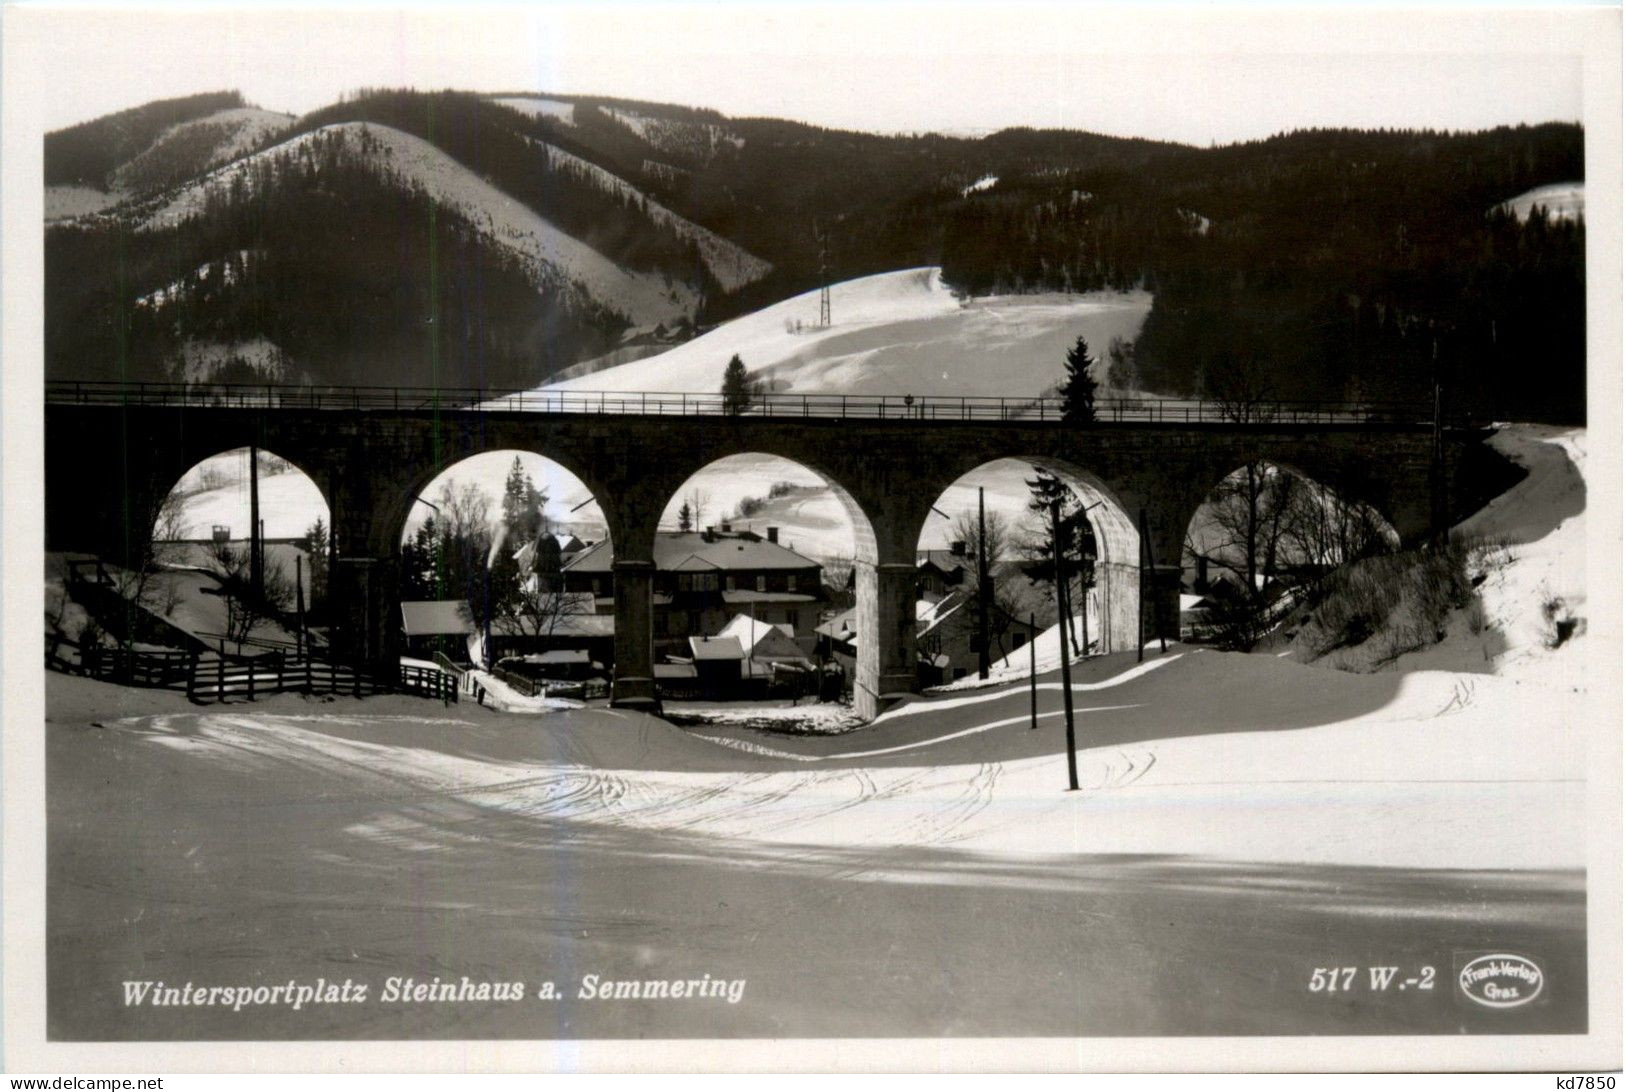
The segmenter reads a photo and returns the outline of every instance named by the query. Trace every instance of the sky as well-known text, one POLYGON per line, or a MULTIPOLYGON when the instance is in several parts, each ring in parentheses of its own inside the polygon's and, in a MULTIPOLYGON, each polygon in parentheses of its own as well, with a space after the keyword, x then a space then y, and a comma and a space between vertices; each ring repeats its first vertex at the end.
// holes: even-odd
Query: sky
POLYGON ((156 9, 8 8, 5 32, 37 62, 39 117, 47 131, 160 98, 234 87, 259 106, 299 114, 367 85, 598 94, 716 108, 732 116, 772 116, 877 132, 935 131, 974 134, 1014 125, 1071 128, 1205 144, 1251 139, 1306 126, 1481 128, 1497 124, 1582 119, 1582 79, 1574 10, 1291 11, 1230 6, 1137 8, 1073 4, 831 3, 571 4, 481 9, 240 8, 203 4, 156 9))

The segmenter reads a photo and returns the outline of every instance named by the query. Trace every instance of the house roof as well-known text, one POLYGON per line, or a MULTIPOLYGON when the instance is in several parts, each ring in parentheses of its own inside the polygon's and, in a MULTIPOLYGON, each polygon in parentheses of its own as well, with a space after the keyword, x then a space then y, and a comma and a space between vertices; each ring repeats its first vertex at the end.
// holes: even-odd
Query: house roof
POLYGON ((805 652, 795 643, 793 632, 788 626, 769 624, 739 613, 719 631, 718 637, 734 638, 755 658, 773 658, 778 657, 800 659, 805 658, 805 652))
POLYGON ((405 601, 401 603, 402 621, 405 634, 409 637, 474 633, 475 627, 466 600, 445 600, 441 601, 405 601))
POLYGON ((744 659, 744 652, 739 640, 734 637, 713 637, 700 636, 687 638, 695 662, 704 661, 739 660, 744 659))
MULTIPOLYGON (((691 571, 709 566, 722 571, 801 570, 820 568, 818 563, 784 546, 750 535, 720 533, 709 536, 702 532, 657 532, 652 556, 657 571, 691 571)), ((614 558, 613 547, 607 539, 580 552, 565 565, 565 570, 576 573, 610 573, 614 558)))
POLYGON ((917 567, 932 566, 943 572, 962 570, 969 571, 975 568, 975 560, 967 554, 956 554, 951 550, 932 549, 917 552, 917 567))

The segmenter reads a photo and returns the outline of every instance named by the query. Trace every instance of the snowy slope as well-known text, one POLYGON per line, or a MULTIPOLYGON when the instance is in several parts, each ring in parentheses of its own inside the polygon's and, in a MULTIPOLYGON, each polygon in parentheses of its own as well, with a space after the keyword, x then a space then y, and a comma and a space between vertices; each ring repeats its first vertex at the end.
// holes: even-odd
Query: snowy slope
POLYGON ((293 116, 246 106, 219 111, 170 126, 157 136, 149 146, 115 169, 107 191, 81 186, 47 186, 45 194, 46 221, 50 223, 103 212, 140 195, 151 192, 177 171, 194 174, 237 159, 270 134, 287 127, 293 120, 293 116))
POLYGON ((1149 293, 1048 294, 981 298, 961 303, 941 280, 940 269, 926 267, 874 275, 836 284, 831 289, 832 326, 817 329, 818 292, 805 293, 724 324, 701 337, 656 356, 559 383, 548 389, 627 391, 716 392, 728 359, 737 354, 763 389, 801 393, 1034 396, 1051 388, 1061 377, 1065 351, 1080 334, 1101 354, 1115 336, 1132 341, 1151 306, 1149 293))
POLYGON ((1433 668, 1483 671, 1487 661, 1498 674, 1534 678, 1575 670, 1586 645, 1586 565, 1587 435, 1584 429, 1525 424, 1501 426, 1488 443, 1529 472, 1525 478, 1459 525, 1454 532, 1505 548, 1492 549, 1477 596, 1482 605, 1483 633, 1474 633, 1465 610, 1450 619, 1448 636, 1440 645, 1400 658, 1400 670, 1433 668), (1553 649, 1555 620, 1575 620, 1573 635, 1553 649))
POLYGON ((1543 207, 1546 211, 1547 219, 1553 221, 1577 221, 1583 219, 1585 206, 1584 182, 1572 182, 1542 186, 1525 192, 1504 203, 1501 208, 1511 212, 1521 221, 1527 221, 1536 206, 1543 207))
MULTIPOLYGON (((1197 854, 1225 860, 1455 868, 1573 868, 1584 864, 1584 733, 1573 729, 1584 702, 1531 683, 1485 677, 1465 692, 1454 673, 1352 676, 1246 654, 1172 651, 1136 666, 1131 653, 1093 660, 1075 674, 1081 792, 1067 792, 1061 709, 1055 676, 1041 680, 1038 731, 1030 731, 1027 689, 948 695, 903 706, 867 728, 834 736, 789 737, 722 725, 684 732, 647 717, 615 711, 569 711, 492 727, 481 710, 462 705, 436 719, 420 703, 414 725, 351 702, 313 716, 310 705, 286 698, 239 711, 199 712, 176 701, 175 713, 104 720, 118 747, 176 750, 177 775, 209 782, 233 770, 248 778, 290 768, 363 799, 374 780, 391 791, 465 800, 511 827, 496 844, 523 844, 525 829, 664 831, 805 861, 887 846, 968 849, 984 861, 1067 863, 1071 854, 1197 854)), ((465 838, 460 809, 380 807, 369 823, 375 837, 429 844, 465 838)))
POLYGON ((167 129, 144 151, 119 167, 113 178, 114 189, 140 193, 156 172, 161 174, 165 167, 164 159, 193 140, 216 141, 206 160, 195 165, 194 170, 205 170, 231 161, 245 154, 265 138, 288 127, 294 119, 292 115, 248 107, 225 110, 180 123, 167 129))
POLYGON ((173 225, 200 210, 210 191, 229 187, 236 178, 250 179, 252 167, 263 158, 297 150, 334 133, 343 134, 352 149, 364 148, 366 137, 375 143, 378 169, 408 185, 420 186, 431 198, 463 214, 490 239, 520 256, 539 279, 556 275, 585 289, 589 295, 639 325, 669 322, 692 314, 696 301, 693 289, 659 275, 628 271, 478 176, 425 140, 389 127, 353 122, 322 127, 219 169, 179 191, 142 223, 144 229, 173 225))
MULTIPOLYGON (((176 488, 188 493, 182 501, 181 539, 209 539, 213 526, 227 526, 233 538, 247 538, 250 521, 250 492, 247 480, 247 455, 245 449, 208 459, 183 478, 176 488), (199 489, 205 473, 211 472, 236 479, 216 488, 199 489)), ((331 525, 327 504, 315 482, 296 470, 270 475, 262 470, 259 486, 261 516, 266 538, 279 539, 302 536, 318 518, 331 525)))
POLYGON ((574 124, 575 103, 539 96, 511 96, 494 98, 490 101, 531 117, 550 117, 570 125, 574 124))
POLYGON ((726 239, 690 221, 643 194, 641 190, 606 169, 545 142, 530 140, 546 157, 552 169, 572 172, 591 181, 600 188, 618 197, 637 201, 651 219, 680 237, 695 243, 707 267, 724 291, 732 292, 767 275, 772 269, 771 264, 753 255, 726 239))

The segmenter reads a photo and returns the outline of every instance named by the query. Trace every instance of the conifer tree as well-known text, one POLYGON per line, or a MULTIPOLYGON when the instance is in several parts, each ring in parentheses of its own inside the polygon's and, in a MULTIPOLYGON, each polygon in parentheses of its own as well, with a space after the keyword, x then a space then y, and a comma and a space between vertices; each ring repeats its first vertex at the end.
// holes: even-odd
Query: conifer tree
POLYGON ((721 388, 724 412, 730 415, 741 415, 749 406, 755 393, 754 384, 747 374, 745 367, 740 357, 736 353, 727 364, 721 388))
POLYGON ((515 545, 533 540, 543 529, 543 512, 546 496, 535 487, 529 475, 523 468, 520 457, 516 455, 505 484, 502 506, 502 521, 515 545))
POLYGON ((1063 420, 1071 424, 1086 424, 1095 421, 1095 397, 1097 382, 1090 371, 1096 362, 1090 353, 1085 339, 1081 335, 1066 356, 1066 377, 1057 389, 1063 403, 1063 420))

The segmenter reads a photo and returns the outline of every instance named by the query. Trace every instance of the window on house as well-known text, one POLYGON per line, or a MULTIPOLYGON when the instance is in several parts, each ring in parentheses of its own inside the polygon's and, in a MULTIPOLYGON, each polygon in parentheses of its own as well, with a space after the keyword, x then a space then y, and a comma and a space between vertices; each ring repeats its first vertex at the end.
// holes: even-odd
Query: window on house
POLYGON ((756 577, 756 591, 764 593, 767 589, 767 579, 765 574, 758 574, 756 577))
POLYGON ((791 610, 786 613, 787 621, 791 628, 799 631, 800 627, 800 610, 791 610))
POLYGON ((729 574, 726 578, 726 590, 731 592, 737 590, 737 580, 736 576, 729 574))
POLYGON ((797 591, 797 575, 793 573, 789 573, 786 578, 787 586, 787 591, 793 593, 797 591))

